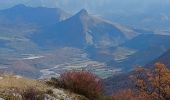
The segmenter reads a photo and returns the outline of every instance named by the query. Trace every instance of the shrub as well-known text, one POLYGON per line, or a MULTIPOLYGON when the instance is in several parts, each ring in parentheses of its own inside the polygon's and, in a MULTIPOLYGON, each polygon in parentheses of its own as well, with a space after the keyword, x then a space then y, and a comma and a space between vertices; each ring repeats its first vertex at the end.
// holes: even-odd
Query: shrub
POLYGON ((33 88, 29 88, 25 90, 24 90, 21 95, 22 95, 23 100, 43 100, 44 96, 42 95, 43 93, 33 88))
POLYGON ((170 100, 170 71, 167 67, 167 66, 161 63, 156 63, 154 68, 152 69, 148 69, 140 67, 135 70, 130 76, 130 78, 133 82, 134 84, 134 88, 126 90, 123 90, 113 94, 112 98, 114 99, 112 100, 170 100))
POLYGON ((117 92, 112 95, 112 100, 152 100, 148 95, 144 93, 140 93, 140 94, 136 92, 132 91, 134 90, 128 89, 124 89, 126 90, 121 90, 117 92))
POLYGON ((45 92, 48 94, 53 94, 53 91, 50 89, 45 92))
POLYGON ((56 78, 52 77, 51 80, 46 82, 47 84, 53 86, 57 88, 64 88, 65 87, 64 84, 60 79, 61 78, 56 78))
POLYGON ((52 78, 52 80, 47 84, 56 85, 54 86, 59 87, 67 89, 74 92, 85 96, 91 100, 100 100, 98 99, 100 95, 103 91, 103 88, 101 80, 95 75, 89 72, 85 71, 68 71, 64 73, 58 78, 60 79, 52 78))
POLYGON ((166 65, 160 63, 156 63, 155 66, 155 68, 151 70, 152 69, 146 69, 140 68, 136 69, 136 70, 132 76, 131 74, 131 78, 135 84, 135 87, 138 92, 147 94, 148 95, 152 98, 154 98, 154 100, 167 99, 169 100, 170 98, 170 71, 167 67, 166 65))

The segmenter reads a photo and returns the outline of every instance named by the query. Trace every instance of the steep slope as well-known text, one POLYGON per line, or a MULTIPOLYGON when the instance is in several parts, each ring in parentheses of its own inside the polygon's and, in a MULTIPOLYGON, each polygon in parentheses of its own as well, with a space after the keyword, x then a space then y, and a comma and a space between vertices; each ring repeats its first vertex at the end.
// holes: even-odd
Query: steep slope
MULTIPOLYGON (((121 73, 117 75, 115 75, 106 79, 104 79, 105 89, 106 87, 106 92, 111 95, 112 92, 116 92, 118 90, 123 89, 127 89, 133 86, 132 84, 133 84, 132 82, 129 78, 130 75, 133 74, 133 71, 131 71, 127 73, 121 73)), ((162 54, 160 54, 162 55, 158 57, 154 57, 154 60, 151 61, 143 66, 143 67, 148 69, 149 67, 149 69, 152 68, 150 69, 154 68, 155 63, 159 62, 165 64, 169 69, 170 67, 169 68, 170 64, 170 50, 168 50, 162 54)), ((158 56, 158 54, 154 54, 156 55, 158 56)), ((143 59, 139 58, 137 59, 141 59, 141 60, 143 59)), ((147 59, 147 57, 144 58, 147 59)), ((150 58, 150 53, 149 56, 150 58)))
POLYGON ((37 79, 37 75, 40 75, 40 70, 35 66, 39 65, 38 60, 36 63, 30 62, 26 60, 22 61, 25 57, 30 56, 30 54, 35 55, 33 54, 38 55, 42 53, 42 51, 44 55, 45 52, 43 52, 36 43, 35 43, 28 37, 32 34, 35 34, 36 32, 40 32, 44 31, 44 27, 47 27, 57 23, 62 20, 66 19, 70 15, 58 8, 50 8, 38 7, 34 8, 23 5, 16 5, 16 6, 4 10, 0 10, 0 61, 0 71, 4 70, 10 72, 14 72, 14 73, 29 77, 35 78, 36 77, 37 79))
POLYGON ((170 50, 168 50, 159 57, 150 62, 151 63, 146 64, 146 67, 152 66, 156 63, 159 62, 165 64, 168 68, 170 65, 170 50))
POLYGON ((123 60, 122 58, 118 63, 118 66, 123 66, 127 69, 131 69, 131 68, 139 65, 142 66, 152 61, 157 58, 170 48, 170 44, 169 46, 170 40, 170 35, 166 35, 150 34, 144 34, 140 35, 133 39, 121 45, 122 48, 127 48, 132 51, 135 51, 132 54, 128 55, 125 56, 123 60))
POLYGON ((47 27, 57 23, 62 20, 66 19, 70 15, 58 8, 48 8, 40 7, 34 8, 23 5, 17 5, 13 7, 8 9, 2 10, 0 10, 0 43, 1 41, 0 49, 2 52, 7 51, 14 51, 21 52, 34 51, 38 49, 38 45, 28 38, 30 35, 44 30, 44 27, 47 27))
POLYGON ((129 28, 125 27, 117 26, 119 25, 114 25, 113 23, 106 21, 102 19, 97 18, 88 14, 88 12, 84 9, 82 9, 82 10, 73 16, 67 19, 56 24, 56 26, 47 30, 46 32, 33 35, 34 40, 40 44, 44 44, 48 45, 56 43, 55 44, 58 46, 71 46, 83 48, 88 46, 92 46, 96 48, 107 48, 111 47, 116 46, 138 35, 139 34, 129 28), (132 32, 126 32, 130 30, 132 32))
POLYGON ((32 24, 45 25, 54 24, 62 20, 66 19, 69 15, 70 14, 68 14, 62 10, 58 8, 50 8, 38 7, 36 8, 28 7, 24 5, 20 4, 21 5, 17 5, 11 8, 4 10, 0 10, 0 22, 3 23, 3 22, 5 23, 9 23, 22 24, 20 23, 32 24))
MULTIPOLYGON (((84 67, 101 76, 105 78, 113 74, 117 69, 112 68, 108 68, 103 62, 99 62, 93 59, 90 59, 89 56, 93 56, 93 52, 89 51, 95 47, 94 55, 97 52, 104 51, 112 46, 116 46, 138 35, 139 34, 127 27, 109 22, 92 16, 88 14, 87 10, 82 10, 73 16, 67 19, 60 21, 58 17, 58 13, 54 13, 57 9, 48 8, 44 8, 40 7, 36 8, 27 7, 22 5, 16 6, 0 12, 2 14, 0 18, 2 23, 0 23, 1 27, 0 28, 0 60, 0 69, 7 71, 13 72, 17 74, 33 78, 47 77, 48 76, 59 74, 68 69, 78 68, 77 69, 84 67), (65 51, 64 48, 73 48, 65 51), (56 17, 57 18, 52 18, 48 16, 56 17), (110 71, 106 74, 105 73, 106 71, 110 71), (1 17, 5 15, 7 17, 1 17), (93 68, 90 66, 94 66, 93 68)), ((102 55, 100 58, 104 58, 102 55)), ((95 56, 96 58, 99 56, 95 56)))

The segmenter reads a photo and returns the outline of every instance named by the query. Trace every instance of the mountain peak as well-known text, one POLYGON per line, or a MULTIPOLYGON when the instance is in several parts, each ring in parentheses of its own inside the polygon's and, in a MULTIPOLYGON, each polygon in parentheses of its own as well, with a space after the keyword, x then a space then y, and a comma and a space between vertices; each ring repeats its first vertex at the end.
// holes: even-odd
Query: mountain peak
POLYGON ((15 5, 14 8, 20 8, 27 7, 23 4, 17 4, 19 5, 15 5))
POLYGON ((77 15, 82 16, 88 15, 88 13, 86 9, 84 9, 80 10, 77 14, 77 15))
POLYGON ((88 13, 86 9, 82 9, 78 12, 81 13, 86 13, 87 14, 88 13))

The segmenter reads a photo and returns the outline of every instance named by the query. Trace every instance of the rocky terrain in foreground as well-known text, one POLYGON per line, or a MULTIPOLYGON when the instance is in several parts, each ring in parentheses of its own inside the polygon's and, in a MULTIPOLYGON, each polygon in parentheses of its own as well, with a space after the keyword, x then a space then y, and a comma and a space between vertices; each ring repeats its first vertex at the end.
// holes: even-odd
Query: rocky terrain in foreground
POLYGON ((39 80, 35 80, 24 78, 20 76, 12 75, 0 75, 0 100, 89 100, 83 96, 70 92, 66 90, 52 87, 48 86, 44 81, 39 80))

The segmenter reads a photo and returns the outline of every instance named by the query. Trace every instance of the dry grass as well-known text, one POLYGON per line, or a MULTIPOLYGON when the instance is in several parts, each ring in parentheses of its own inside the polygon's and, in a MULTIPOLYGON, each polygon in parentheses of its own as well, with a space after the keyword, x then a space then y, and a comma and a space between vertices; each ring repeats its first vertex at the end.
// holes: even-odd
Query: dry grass
POLYGON ((26 78, 19 77, 14 75, 0 75, 0 90, 4 90, 14 88, 21 90, 24 90, 30 88, 30 87, 33 88, 38 89, 36 90, 46 91, 47 87, 45 84, 45 83, 35 80, 26 78))
POLYGON ((64 90, 65 89, 58 89, 47 85, 45 81, 40 81, 27 78, 24 78, 13 75, 0 75, 0 97, 5 99, 6 100, 44 100, 41 98, 44 98, 45 94, 49 94, 51 96, 55 98, 59 98, 56 100, 64 100, 64 98, 73 98, 70 100, 88 100, 83 96, 76 94, 72 93, 72 92, 64 90))

